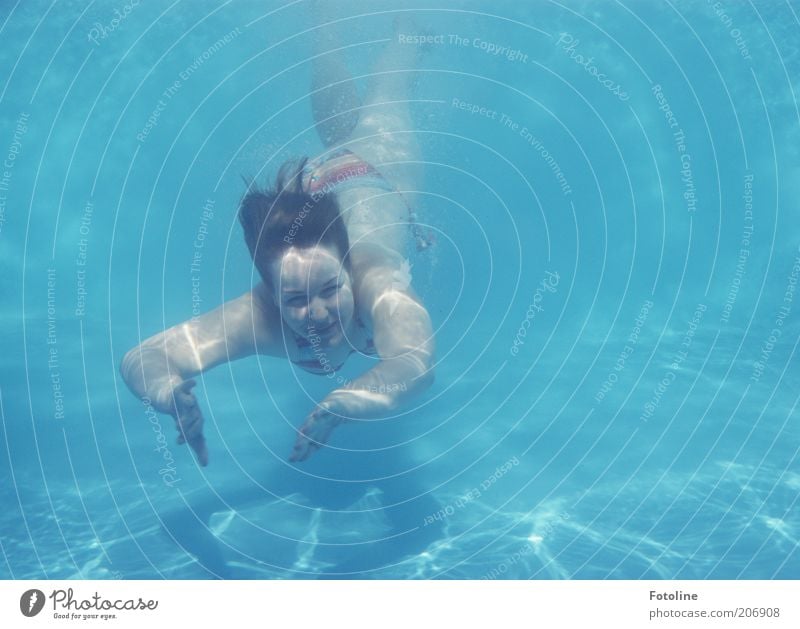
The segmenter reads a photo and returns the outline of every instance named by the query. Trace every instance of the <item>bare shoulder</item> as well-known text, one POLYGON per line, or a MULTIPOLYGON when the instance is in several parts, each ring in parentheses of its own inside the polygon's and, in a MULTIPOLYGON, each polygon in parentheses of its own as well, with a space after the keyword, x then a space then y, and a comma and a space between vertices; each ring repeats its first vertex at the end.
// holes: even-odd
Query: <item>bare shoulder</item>
POLYGON ((373 244, 354 246, 351 256, 354 289, 361 319, 376 333, 380 333, 383 328, 397 329, 395 315, 401 319, 410 317, 428 319, 428 314, 421 299, 415 292, 411 284, 411 276, 408 260, 394 250, 373 244))
POLYGON ((395 250, 372 243, 360 243, 351 249, 350 257, 353 286, 360 315, 371 319, 373 308, 376 301, 384 291, 392 289, 395 285, 395 281, 402 272, 407 261, 395 250))
MULTIPOLYGON (((263 298, 263 289, 256 288, 224 303, 209 311, 173 326, 147 339, 126 355, 123 365, 134 359, 141 361, 139 357, 144 350, 155 350, 168 356, 172 368, 184 379, 197 375, 218 365, 258 353, 281 356, 285 355, 284 346, 279 340, 282 334, 280 315, 276 317, 263 298)), ((126 372, 130 369, 123 366, 126 372)))

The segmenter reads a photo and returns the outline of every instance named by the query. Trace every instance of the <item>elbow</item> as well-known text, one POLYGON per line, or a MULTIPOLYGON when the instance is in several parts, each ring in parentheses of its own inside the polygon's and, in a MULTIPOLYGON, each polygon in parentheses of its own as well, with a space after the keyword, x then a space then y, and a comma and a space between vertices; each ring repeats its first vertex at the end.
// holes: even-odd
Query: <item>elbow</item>
POLYGON ((127 384, 129 383, 129 376, 132 363, 134 359, 133 357, 136 349, 132 349, 125 354, 121 360, 119 364, 119 372, 121 377, 123 381, 127 384))
POLYGON ((414 390, 417 394, 425 392, 433 385, 435 378, 435 367, 434 354, 431 349, 426 348, 426 351, 418 351, 410 352, 407 356, 413 375, 412 381, 414 390))
POLYGON ((415 379, 415 384, 419 393, 422 393, 428 390, 434 383, 435 377, 434 367, 431 364, 422 374, 415 379))
POLYGON ((143 374, 143 368, 141 346, 136 346, 130 350, 124 355, 119 364, 119 372, 122 379, 129 388, 135 392, 137 382, 144 377, 137 378, 137 368, 139 374, 143 374))
POLYGON ((433 384, 435 380, 435 371, 432 365, 426 372, 425 377, 425 387, 426 389, 430 388, 433 384))

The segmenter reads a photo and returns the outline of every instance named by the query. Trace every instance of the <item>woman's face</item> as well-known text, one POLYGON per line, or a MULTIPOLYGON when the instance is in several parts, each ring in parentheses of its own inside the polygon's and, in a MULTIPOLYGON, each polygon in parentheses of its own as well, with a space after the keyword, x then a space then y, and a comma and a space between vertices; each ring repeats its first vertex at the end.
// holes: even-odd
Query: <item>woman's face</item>
POLYGON ((343 267, 340 259, 332 249, 319 245, 308 248, 291 247, 272 265, 272 276, 276 302, 279 306, 284 321, 296 334, 309 339, 316 335, 326 344, 335 344, 341 341, 353 315, 354 301, 349 274, 343 267))

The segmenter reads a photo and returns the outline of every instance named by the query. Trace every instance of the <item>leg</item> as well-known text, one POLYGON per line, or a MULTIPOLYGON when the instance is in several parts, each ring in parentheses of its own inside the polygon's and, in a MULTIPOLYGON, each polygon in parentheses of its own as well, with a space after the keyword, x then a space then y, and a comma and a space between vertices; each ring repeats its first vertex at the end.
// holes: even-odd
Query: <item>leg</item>
MULTIPOLYGON (((307 497, 312 504, 327 509, 343 509, 357 499, 360 488, 353 484, 348 484, 343 488, 329 481, 325 481, 278 466, 268 468, 260 472, 260 486, 251 482, 229 484, 214 488, 214 491, 200 490, 185 503, 177 504, 161 515, 162 526, 169 538, 185 552, 191 554, 207 574, 208 578, 217 579, 237 578, 233 568, 228 565, 226 555, 235 555, 240 547, 245 554, 254 554, 253 540, 257 539, 265 557, 274 550, 279 556, 283 548, 271 549, 276 540, 267 531, 273 530, 269 523, 262 523, 267 532, 254 529, 251 525, 240 523, 237 533, 247 535, 241 546, 234 542, 228 550, 223 546, 225 542, 216 536, 210 528, 212 513, 245 510, 264 503, 274 502, 278 497, 299 493, 307 497)), ((300 512, 306 511, 305 507, 299 506, 300 512)), ((293 508, 287 507, 289 514, 293 508)))
MULTIPOLYGON (((364 535, 358 541, 365 542, 371 539, 372 543, 328 549, 323 561, 334 565, 321 571, 318 579, 349 579, 404 578, 400 575, 413 574, 420 563, 418 556, 447 535, 439 519, 427 524, 425 519, 438 513, 443 505, 428 491, 430 483, 425 472, 419 470, 407 471, 414 466, 412 451, 398 447, 383 451, 380 459, 371 457, 359 464, 359 477, 387 477, 369 484, 371 488, 379 490, 376 503, 351 505, 350 509, 367 507, 376 509, 371 515, 383 521, 384 530, 368 532, 354 523, 364 515, 342 516, 342 530, 361 531, 364 535), (353 523, 348 525, 348 517, 353 517, 353 523), (405 565, 392 566, 401 563, 405 565)), ((393 440, 408 437, 400 425, 393 428, 383 428, 383 439, 393 440)))
POLYGON ((184 550, 192 554, 203 568, 207 571, 209 578, 220 579, 230 578, 230 571, 225 561, 218 541, 208 527, 210 511, 201 509, 196 511, 192 506, 188 505, 174 510, 163 517, 162 524, 169 537, 184 550))
POLYGON ((320 0, 312 4, 312 9, 321 28, 315 31, 313 49, 311 97, 312 107, 317 133, 326 147, 336 146, 349 137, 358 122, 361 102, 351 75, 346 65, 343 50, 337 50, 340 46, 336 32, 336 25, 326 25, 330 20, 330 9, 333 3, 320 0))
MULTIPOLYGON (((438 522, 428 525, 424 525, 425 517, 436 514, 442 507, 431 495, 420 495, 417 499, 389 508, 382 509, 380 514, 390 522, 391 528, 385 535, 387 539, 373 542, 365 548, 355 547, 338 550, 341 560, 335 565, 320 572, 317 578, 326 580, 351 579, 400 578, 398 574, 413 572, 408 566, 398 567, 394 565, 406 562, 415 563, 415 558, 428 549, 433 543, 441 540, 445 535, 443 525, 438 522)), ((384 492, 382 501, 388 504, 396 501, 396 496, 389 492, 384 492)), ((402 491, 403 499, 407 499, 407 493, 402 491)))
POLYGON ((421 46, 399 43, 398 34, 415 30, 413 19, 406 17, 395 18, 393 37, 376 62, 368 86, 366 103, 362 109, 360 119, 354 130, 347 147, 378 168, 399 190, 413 190, 420 184, 419 148, 409 109, 409 100, 414 69, 422 50, 421 46))

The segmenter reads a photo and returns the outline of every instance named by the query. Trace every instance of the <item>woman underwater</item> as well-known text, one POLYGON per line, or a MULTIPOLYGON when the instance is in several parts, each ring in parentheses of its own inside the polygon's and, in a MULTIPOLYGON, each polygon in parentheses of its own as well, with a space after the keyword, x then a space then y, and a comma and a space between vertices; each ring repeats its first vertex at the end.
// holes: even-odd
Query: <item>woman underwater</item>
MULTIPOLYGON (((410 238, 420 250, 431 241, 414 222, 414 216, 401 191, 416 191, 420 175, 419 151, 408 108, 409 82, 420 47, 400 44, 396 35, 378 58, 362 105, 330 28, 314 41, 311 99, 316 129, 326 149, 318 158, 282 165, 273 190, 248 190, 238 211, 246 242, 261 281, 248 292, 199 317, 181 323, 144 341, 125 355, 120 368, 123 379, 136 395, 150 400, 154 410, 174 416, 179 434, 178 443, 188 443, 203 467, 209 460, 200 407, 192 389, 197 375, 220 364, 257 353, 283 358, 312 373, 329 374, 339 368, 354 351, 379 357, 371 369, 329 393, 300 427, 290 461, 303 461, 327 442, 334 428, 345 421, 388 418, 425 392, 432 384, 435 347, 431 320, 423 303, 410 286, 404 254, 410 238)), ((164 520, 166 528, 216 576, 229 576, 206 524, 211 513, 231 504, 213 498, 190 506, 191 516, 182 512, 164 520)), ((431 540, 433 526, 420 537, 421 515, 395 509, 389 516, 396 532, 418 540, 405 550, 431 540)), ((434 501, 421 490, 420 514, 437 509, 434 501)), ((381 487, 388 497, 401 491, 401 478, 381 487)), ((366 563, 345 563, 339 573, 368 569, 366 563)), ((317 3, 316 18, 324 20, 325 3, 317 3)), ((404 23, 395 20, 396 32, 404 23)))
POLYGON ((335 426, 346 420, 378 419, 390 415, 426 390, 433 381, 434 339, 429 314, 407 280, 404 253, 410 227, 419 248, 428 246, 400 190, 415 190, 419 151, 409 118, 407 95, 410 73, 396 68, 408 68, 416 53, 415 47, 392 42, 378 62, 366 101, 362 106, 339 54, 322 53, 314 59, 312 101, 317 130, 327 149, 319 158, 282 166, 274 190, 248 192, 238 213, 246 242, 262 281, 247 293, 202 316, 184 322, 150 338, 126 354, 121 363, 121 376, 136 395, 149 398, 156 411, 173 415, 180 434, 178 443, 189 442, 202 466, 208 464, 208 450, 202 430, 203 417, 192 389, 196 383, 193 377, 220 364, 257 353, 284 358, 313 373, 326 374, 341 367, 353 351, 378 356, 380 360, 362 376, 331 392, 304 421, 290 460, 301 461, 326 442, 335 426), (336 85, 320 87, 322 81, 336 85))

